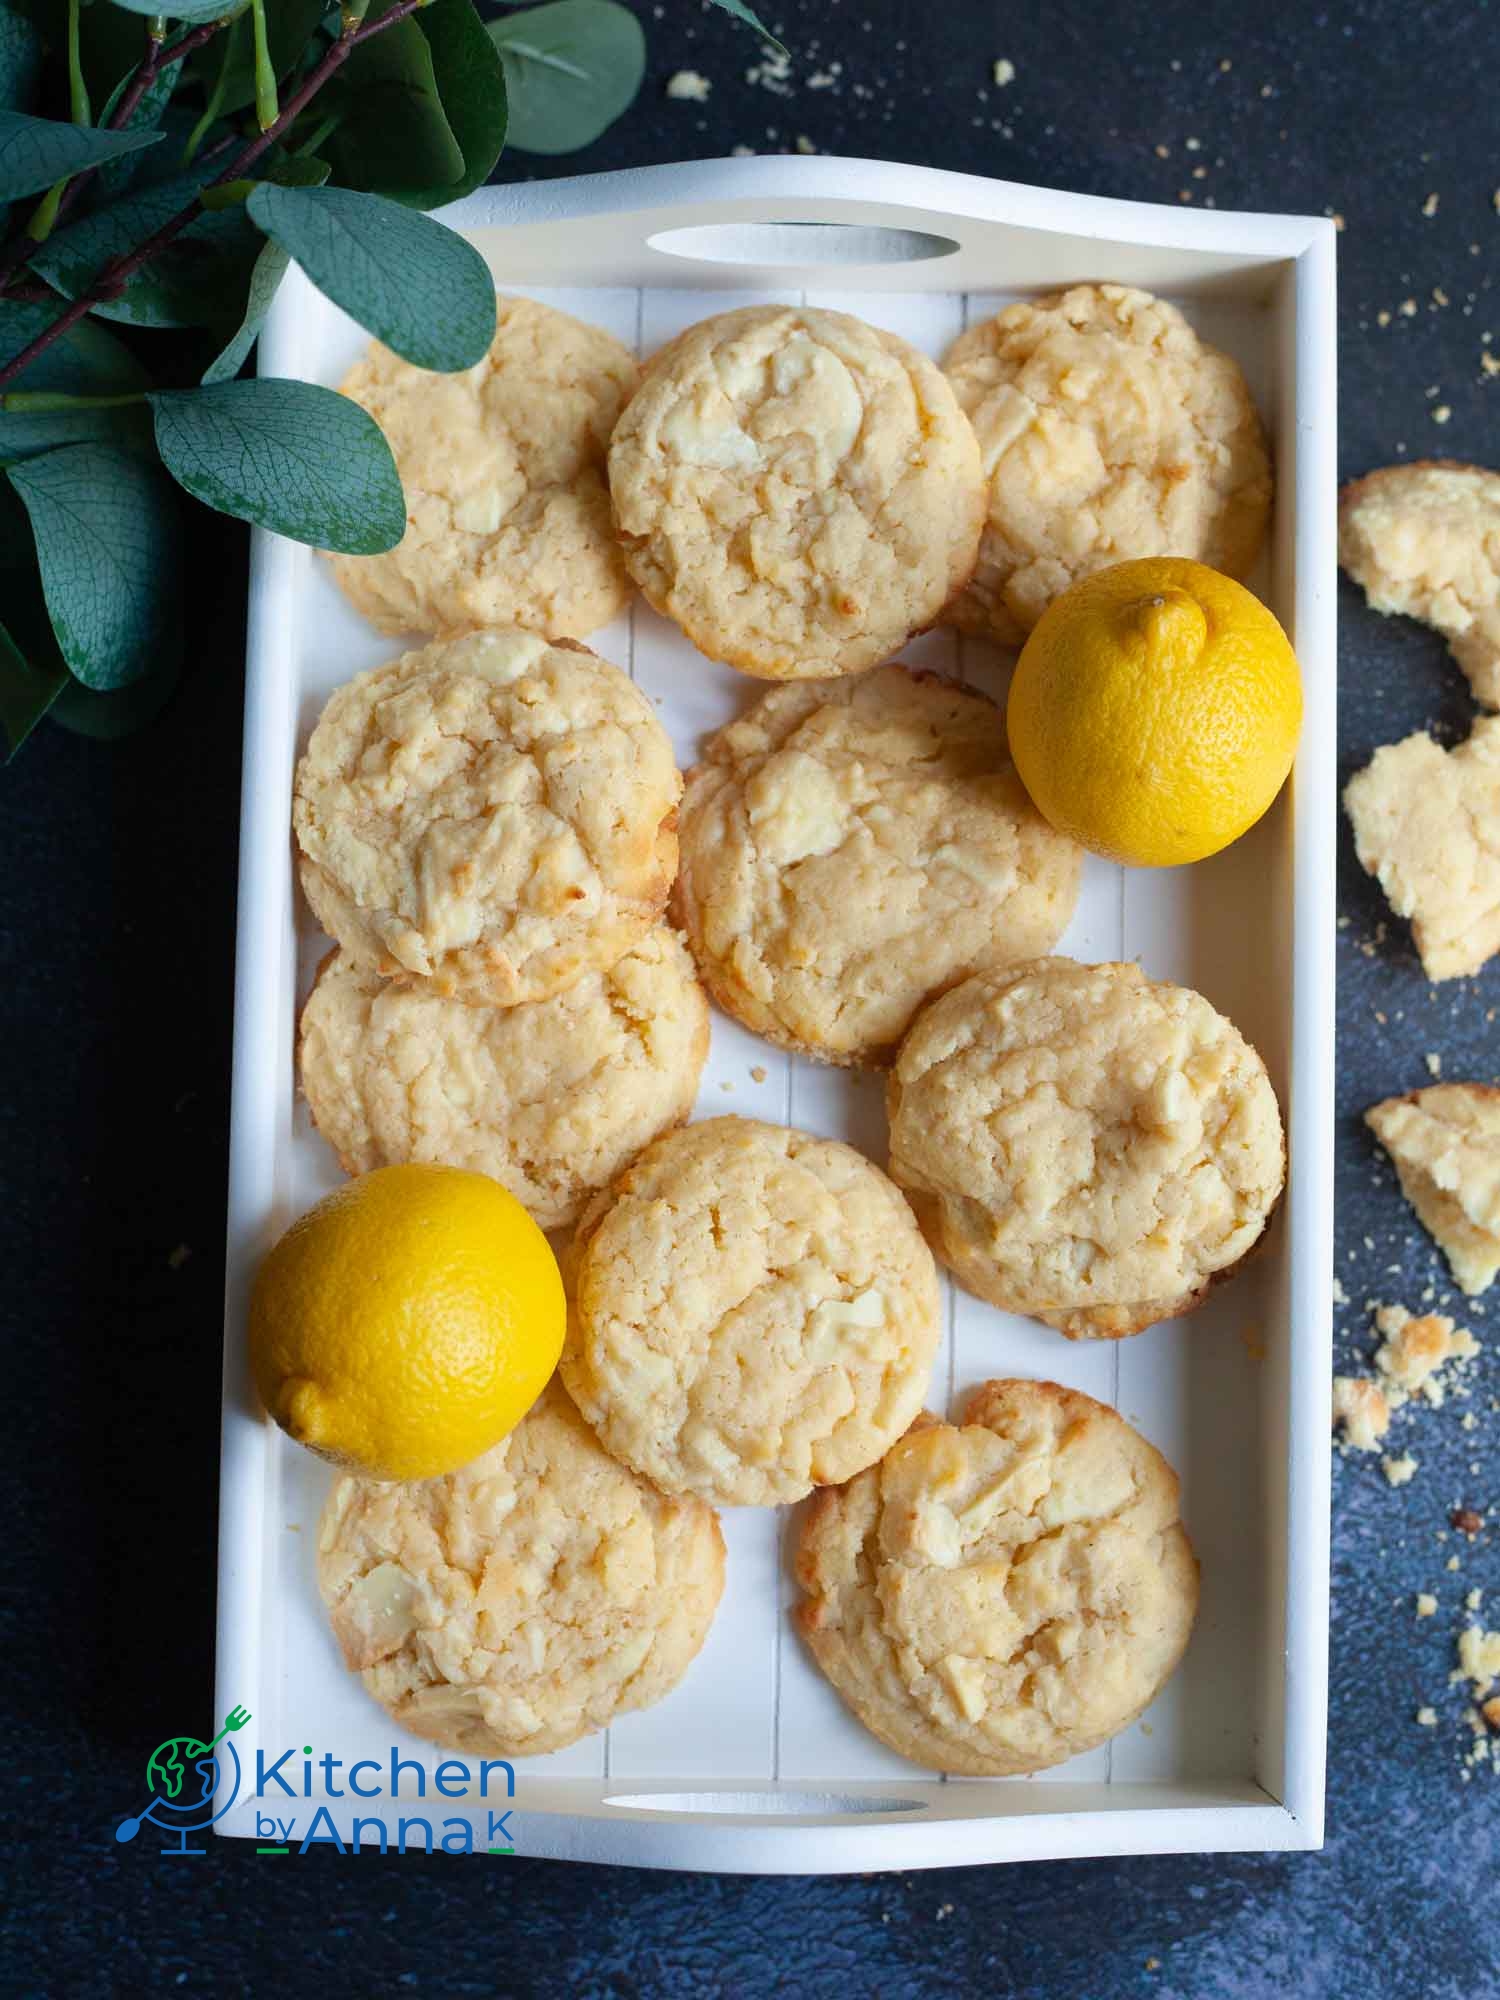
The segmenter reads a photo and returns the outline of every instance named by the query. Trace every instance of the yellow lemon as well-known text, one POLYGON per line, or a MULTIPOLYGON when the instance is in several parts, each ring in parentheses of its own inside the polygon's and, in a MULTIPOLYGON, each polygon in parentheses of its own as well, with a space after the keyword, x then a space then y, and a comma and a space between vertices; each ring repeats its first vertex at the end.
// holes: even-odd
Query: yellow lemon
POLYGON ((523 1418, 555 1370, 564 1338, 565 1304, 557 1263, 541 1230, 515 1198, 488 1176, 444 1166, 409 1164, 381 1168, 340 1187, 294 1223, 261 1264, 250 1304, 250 1348, 256 1384, 270 1414, 293 1438, 339 1463, 383 1479, 424 1479, 454 1471, 494 1445, 523 1418))
POLYGON ((1246 588, 1204 565, 1182 558, 1162 557, 1123 562, 1080 581, 1053 602, 1033 630, 1016 666, 1007 708, 1013 762, 1042 816, 1090 850, 1124 863, 1160 867, 1196 861, 1223 849, 1259 819, 1276 797, 1293 762, 1302 716, 1300 675, 1294 651, 1273 614, 1246 588))

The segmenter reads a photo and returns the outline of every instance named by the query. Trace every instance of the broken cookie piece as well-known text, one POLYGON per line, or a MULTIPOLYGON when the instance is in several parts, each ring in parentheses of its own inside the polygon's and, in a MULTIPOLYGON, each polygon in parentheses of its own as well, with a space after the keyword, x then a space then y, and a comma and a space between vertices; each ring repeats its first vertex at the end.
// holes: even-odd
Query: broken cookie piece
POLYGON ((1500 948, 1500 716, 1477 720, 1468 740, 1449 753, 1422 732, 1378 750, 1367 767, 1350 780, 1344 795, 1361 865, 1377 879, 1396 913, 1411 920, 1413 937, 1426 974, 1433 982, 1472 975, 1500 948))
POLYGON ((1446 1257, 1461 1290, 1470 1297, 1485 1292, 1500 1270, 1500 1088, 1483 1084, 1452 1083, 1430 1087, 1377 1103, 1366 1114, 1366 1122, 1395 1164, 1403 1193, 1446 1257))
POLYGON ((1500 473, 1452 461, 1419 461, 1374 472, 1342 489, 1339 512, 1339 559, 1345 570, 1363 587, 1373 610, 1412 616, 1443 634, 1481 704, 1500 709, 1500 473))
POLYGON ((1384 1395, 1379 1386, 1369 1377, 1337 1376, 1333 1383, 1332 1416, 1334 1425, 1343 1424, 1346 1444, 1353 1450, 1374 1452, 1389 1428, 1390 1412, 1384 1395))

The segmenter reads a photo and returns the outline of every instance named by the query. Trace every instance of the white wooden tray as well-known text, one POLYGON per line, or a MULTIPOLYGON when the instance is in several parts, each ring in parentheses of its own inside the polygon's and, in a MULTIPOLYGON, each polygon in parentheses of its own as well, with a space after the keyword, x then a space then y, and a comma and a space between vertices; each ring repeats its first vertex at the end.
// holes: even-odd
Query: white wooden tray
MULTIPOLYGON (((1255 833, 1209 864, 1160 874, 1089 862, 1076 917, 1060 948, 1083 959, 1129 958, 1200 989, 1262 1049, 1288 1115, 1291 1185, 1264 1254, 1195 1317, 1121 1343, 1075 1343, 947 1289, 946 1334, 929 1401, 943 1409, 989 1375, 1053 1376, 1119 1407, 1183 1474, 1185 1515, 1203 1564, 1202 1616, 1184 1665, 1146 1718, 1105 1747, 1030 1780, 943 1780, 890 1754, 845 1713, 791 1629, 786 1512, 727 1511, 728 1588, 701 1658, 667 1701, 559 1754, 519 1763, 511 1828, 516 1852, 685 1868, 809 1872, 1134 1852, 1313 1847, 1321 1842, 1327 1622, 1334 898, 1334 234, 1322 220, 1202 213, 1109 202, 898 165, 780 157, 717 162, 482 191, 446 213, 511 287, 609 328, 644 353, 707 312, 755 299, 805 300, 854 311, 938 355, 960 328, 1012 297, 1080 279, 1121 279, 1167 294, 1244 366, 1274 438, 1279 483, 1274 536, 1259 586, 1293 635, 1305 675, 1306 731, 1292 786, 1255 833)), ((243 1335, 247 1287, 260 1256, 290 1220, 339 1178, 293 1091, 294 1012, 323 946, 294 889, 289 823, 293 762, 328 691, 398 649, 362 624, 309 550, 258 531, 253 556, 244 765, 227 1292, 218 1638, 218 1711, 245 1704, 245 1793, 220 1830, 256 1836, 255 1751, 389 1757, 392 1740, 430 1770, 441 1754, 400 1736, 341 1665, 314 1587, 315 1528, 329 1473, 264 1419, 248 1382, 243 1335)), ((740 1111, 850 1139, 884 1160, 880 1083, 792 1059, 717 1016, 699 1114, 740 1111)), ((757 693, 759 685, 704 661, 675 630, 642 606, 592 640, 654 698, 686 765, 699 739, 757 693)), ((292 270, 260 344, 261 372, 336 383, 365 336, 292 270)), ((938 631, 906 652, 995 689, 1004 659, 980 643, 938 631)), ((307 1799, 265 1801, 298 1821, 294 1844, 320 1803, 346 1838, 359 1802, 316 1787, 307 1799)), ((467 1798, 441 1802, 442 1815, 472 1819, 483 1852, 488 1807, 467 1798)))

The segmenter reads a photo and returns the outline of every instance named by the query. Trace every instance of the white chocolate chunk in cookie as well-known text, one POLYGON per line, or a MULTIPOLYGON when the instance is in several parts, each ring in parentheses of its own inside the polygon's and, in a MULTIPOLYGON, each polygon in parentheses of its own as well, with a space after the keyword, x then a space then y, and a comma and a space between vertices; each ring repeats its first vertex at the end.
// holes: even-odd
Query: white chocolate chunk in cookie
POLYGON ((397 1723, 430 1740, 473 1755, 527 1756, 555 1750, 663 1697, 680 1679, 703 1642, 723 1588, 724 1546, 713 1510, 694 1499, 669 1499, 608 1456, 555 1381, 507 1439, 455 1474, 416 1483, 340 1478, 329 1495, 319 1530, 318 1583, 346 1663, 397 1723))
POLYGON ((1411 920, 1413 938, 1428 978, 1438 981, 1475 974, 1500 948, 1500 717, 1480 717, 1466 741, 1450 752, 1421 731, 1376 751, 1369 765, 1350 780, 1343 793, 1361 865, 1375 876, 1396 914, 1411 920))
POLYGON ((815 1497, 804 1519, 795 1570, 804 1594, 797 1621, 820 1668, 864 1725, 901 1754, 930 1769, 977 1775, 1008 1775, 1052 1766, 1117 1734, 1155 1695, 1175 1667, 1190 1635, 1198 1597, 1197 1565, 1178 1517, 1178 1481, 1161 1456, 1110 1409, 1050 1382, 995 1381, 973 1392, 958 1426, 923 1417, 878 1464, 815 1497))
POLYGON ((817 679, 872 667, 933 621, 973 570, 983 510, 983 484, 976 441, 939 369, 907 343, 845 314, 814 308, 750 306, 716 316, 685 331, 656 356, 616 428, 609 452, 610 491, 630 570, 648 597, 709 656, 770 680, 817 679))
POLYGON ((1363 588, 1371 607, 1380 613, 1408 615, 1433 627, 1447 640, 1477 699, 1489 708, 1500 708, 1500 472, 1451 461, 1418 461, 1381 469, 1345 486, 1339 498, 1339 559, 1344 568, 1363 588))
POLYGON ((655 1142, 582 1218, 569 1261, 570 1323, 560 1370, 570 1392, 609 1450, 667 1492, 689 1492, 725 1505, 771 1505, 800 1499, 815 1485, 844 1480, 878 1456, 919 1411, 939 1336, 939 1291, 933 1260, 900 1193, 878 1169, 847 1145, 732 1116, 692 1124, 655 1142))
POLYGON ((504 1006, 546 998, 623 955, 660 916, 677 865, 675 810, 681 787, 669 742, 650 704, 621 670, 570 641, 554 645, 532 633, 511 627, 439 642, 348 681, 329 698, 297 768, 293 813, 305 891, 317 917, 356 962, 387 976, 425 978, 441 993, 504 1006))
POLYGON ((1486 1291, 1500 1269, 1500 1091, 1494 1085, 1451 1083, 1430 1087, 1374 1105, 1365 1120, 1395 1164, 1403 1193, 1443 1252, 1461 1289, 1471 1297, 1486 1291))
POLYGON ((1177 308, 1143 291, 1103 283, 1010 306, 957 338, 942 364, 979 439, 988 488, 986 524, 974 579, 949 609, 952 622, 1008 644, 1019 644, 1051 602, 1075 581, 1117 561, 1167 554, 1194 558, 1239 579, 1250 570, 1264 538, 1273 486, 1263 430, 1238 364, 1202 342, 1177 308))
POLYGON ((609 435, 640 378, 635 358, 612 335, 526 298, 500 297, 495 337, 487 355, 471 369, 452 374, 425 372, 375 342, 339 388, 375 418, 391 446, 406 496, 408 526, 401 544, 382 555, 329 557, 337 581, 356 607, 383 632, 443 634, 476 626, 519 624, 554 638, 585 637, 618 613, 631 591, 613 528, 604 468, 609 435))

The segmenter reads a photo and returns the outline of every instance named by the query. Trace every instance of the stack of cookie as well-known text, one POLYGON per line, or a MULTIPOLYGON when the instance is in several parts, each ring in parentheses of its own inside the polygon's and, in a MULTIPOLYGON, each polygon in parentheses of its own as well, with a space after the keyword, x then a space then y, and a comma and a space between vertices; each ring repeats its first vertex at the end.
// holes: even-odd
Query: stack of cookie
POLYGON ((935 1253, 976 1294, 1080 1338, 1128 1334, 1191 1307, 1253 1247, 1282 1186, 1281 1120, 1260 1058, 1204 999, 1138 972, 1049 957, 1074 911, 1082 855, 1034 811, 1009 758, 1001 710, 979 691, 891 660, 907 637, 943 617, 1010 642, 1089 567, 1162 548, 1243 569, 1264 531, 1270 473, 1243 382, 1162 303, 1112 287, 1083 287, 973 329, 941 370, 898 338, 840 313, 764 306, 722 314, 680 335, 644 370, 610 337, 530 301, 502 300, 494 349, 464 376, 430 377, 376 348, 343 385, 387 430, 408 492, 408 536, 387 556, 333 559, 342 588, 380 628, 432 640, 334 693, 299 764, 293 812, 306 899, 335 941, 301 1017, 300 1078, 315 1121, 350 1174, 399 1160, 445 1161, 493 1174, 549 1229, 577 1225, 565 1258, 572 1312, 559 1378, 511 1436, 460 1474, 408 1487, 340 1480, 324 1514, 319 1575, 346 1661, 400 1722, 444 1744, 514 1756, 552 1750, 668 1692, 699 1649, 723 1588, 716 1508, 812 1502, 801 1536, 802 1625, 818 1664, 870 1729, 929 1768, 1008 1773, 1051 1764, 1119 1730, 1153 1697, 1186 1646, 1198 1587, 1170 1468, 1112 1412, 1052 1383, 987 1383, 953 1427, 922 1412, 941 1324, 935 1253), (849 1145, 738 1117, 686 1124, 709 1043, 709 1010, 695 967, 715 1002, 769 1042, 827 1063, 890 1069, 891 1178, 849 1145), (709 656, 779 684, 707 741, 685 784, 652 708, 623 672, 576 643, 623 607, 631 580, 709 656))

